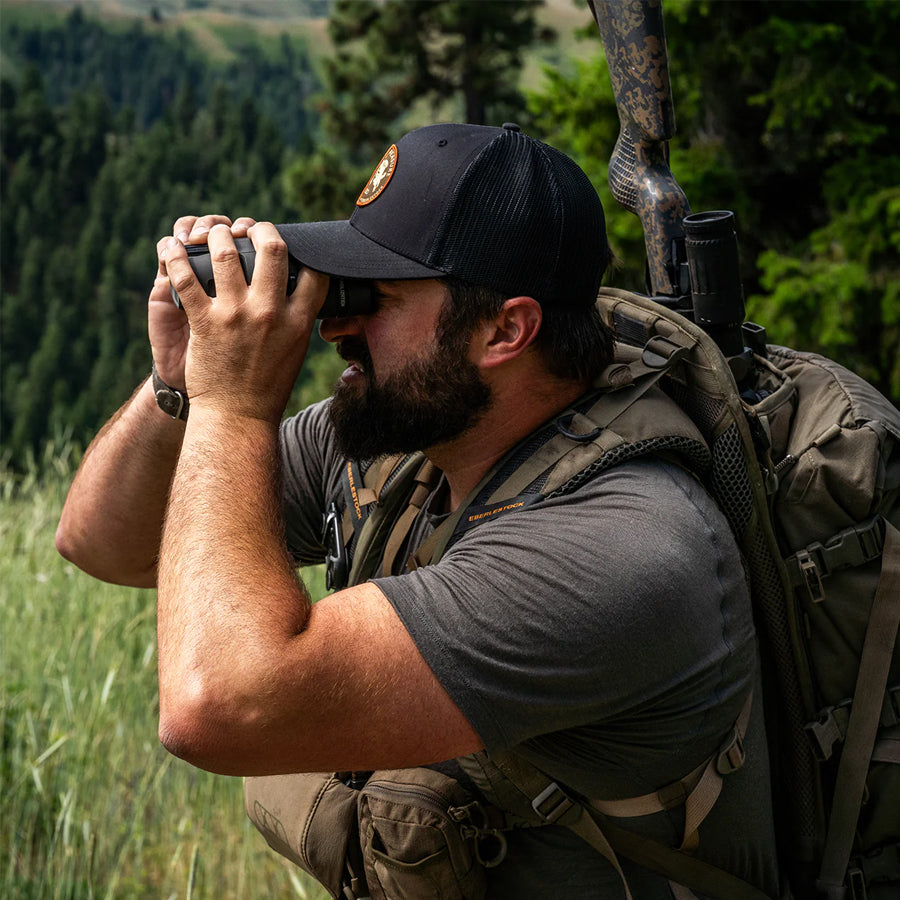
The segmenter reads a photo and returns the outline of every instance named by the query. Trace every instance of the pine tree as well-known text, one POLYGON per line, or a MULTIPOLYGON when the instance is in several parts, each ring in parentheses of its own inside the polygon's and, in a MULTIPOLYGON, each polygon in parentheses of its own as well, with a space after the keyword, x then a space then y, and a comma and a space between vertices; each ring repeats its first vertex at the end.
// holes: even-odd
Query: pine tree
MULTIPOLYGON (((772 340, 827 354, 872 380, 882 391, 900 401, 900 150, 900 71, 895 50, 900 4, 878 0, 854 3, 744 2, 709 4, 700 0, 686 0, 665 5, 667 40, 678 131, 671 145, 671 166, 694 211, 729 208, 735 212, 749 317, 765 325, 772 340)), ((590 32, 599 52, 578 65, 574 77, 558 71, 543 92, 529 99, 537 127, 547 140, 572 153, 587 169, 604 198, 613 248, 630 266, 613 276, 620 285, 643 290, 642 241, 638 220, 613 203, 605 186, 607 165, 618 126, 611 104, 612 94, 596 28, 590 32)))
POLYGON ((378 156, 397 127, 397 120, 408 119, 411 111, 424 106, 430 118, 441 112, 449 117, 477 124, 497 124, 524 111, 524 101, 517 85, 524 52, 537 43, 550 41, 554 33, 537 25, 535 12, 543 0, 524 0, 515 4, 454 0, 337 0, 328 28, 337 50, 327 62, 325 92, 321 107, 323 127, 329 137, 355 149, 368 163, 378 156))

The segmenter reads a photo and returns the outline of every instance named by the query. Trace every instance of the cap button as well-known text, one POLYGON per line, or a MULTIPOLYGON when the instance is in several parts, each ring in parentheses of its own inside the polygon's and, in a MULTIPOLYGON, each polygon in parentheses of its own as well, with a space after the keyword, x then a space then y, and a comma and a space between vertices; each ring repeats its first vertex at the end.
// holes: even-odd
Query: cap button
POLYGON ((514 132, 521 132, 521 128, 517 123, 507 122, 502 125, 502 128, 514 132))

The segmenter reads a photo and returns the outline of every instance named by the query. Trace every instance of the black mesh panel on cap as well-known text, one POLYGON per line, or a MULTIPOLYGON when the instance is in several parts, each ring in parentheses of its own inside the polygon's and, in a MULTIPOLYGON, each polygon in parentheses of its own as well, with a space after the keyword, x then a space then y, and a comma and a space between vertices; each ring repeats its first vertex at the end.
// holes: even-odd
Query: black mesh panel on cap
POLYGON ((461 179, 436 236, 428 263, 458 277, 511 294, 528 294, 543 303, 565 305, 586 305, 593 302, 607 258, 602 210, 596 193, 580 169, 561 153, 518 132, 507 129, 476 157, 461 179))
POLYGON ((609 261, 609 248, 606 236, 605 220, 601 203, 589 179, 575 163, 555 149, 547 147, 547 152, 561 161, 556 171, 565 216, 559 261, 556 276, 560 302, 564 304, 586 305, 595 303, 603 274, 609 261))

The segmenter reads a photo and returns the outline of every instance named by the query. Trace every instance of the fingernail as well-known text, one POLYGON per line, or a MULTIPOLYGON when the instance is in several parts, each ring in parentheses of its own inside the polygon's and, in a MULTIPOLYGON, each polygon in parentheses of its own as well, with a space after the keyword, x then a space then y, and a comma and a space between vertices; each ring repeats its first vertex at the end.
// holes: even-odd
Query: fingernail
POLYGON ((175 237, 184 244, 189 240, 189 233, 185 230, 178 233, 175 237))

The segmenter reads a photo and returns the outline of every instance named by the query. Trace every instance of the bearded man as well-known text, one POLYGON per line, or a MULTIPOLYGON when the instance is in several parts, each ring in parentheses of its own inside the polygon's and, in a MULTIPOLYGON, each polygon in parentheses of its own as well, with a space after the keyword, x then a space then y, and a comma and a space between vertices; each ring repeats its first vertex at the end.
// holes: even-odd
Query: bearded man
MULTIPOLYGON (((673 785, 690 795, 740 721, 743 766, 724 779, 718 799, 697 829, 684 797, 622 814, 617 824, 725 870, 772 897, 777 881, 761 703, 747 701, 759 674, 752 618, 741 561, 725 520, 696 477, 671 456, 643 456, 577 480, 568 491, 481 511, 432 564, 415 565, 416 550, 452 515, 466 509, 486 477, 544 428, 580 441, 569 425, 611 357, 611 338, 593 304, 609 257, 601 201, 580 168, 560 152, 521 133, 517 126, 434 125, 409 133, 387 150, 348 221, 276 226, 220 216, 184 217, 159 245, 159 270, 148 308, 155 372, 93 442, 71 488, 56 537, 60 552, 96 577, 127 584, 158 585, 160 738, 171 752, 213 773, 248 776, 343 772, 332 784, 357 790, 371 771, 462 770, 453 761, 509 753, 545 774, 569 799, 617 813, 620 799, 662 795, 673 785), (388 455, 423 451, 431 474, 392 552, 376 559, 372 575, 313 604, 295 569, 337 553, 322 532, 323 513, 365 506, 360 484, 347 482, 348 472, 371 470, 388 455), (378 300, 370 312, 321 320, 320 330, 348 363, 332 398, 281 421, 331 277, 371 280, 378 300), (190 267, 184 245, 208 242, 218 292, 206 296, 190 267), (256 247, 255 272, 247 285, 233 240, 246 234, 256 247), (288 254, 303 263, 294 292, 286 296, 288 254), (185 312, 170 302, 174 286, 185 312)), ((478 895, 492 897, 672 897, 672 880, 588 842, 562 819, 547 815, 537 828, 494 824, 502 846, 479 875, 478 895)), ((364 868, 330 889, 347 896, 432 896, 435 880, 415 869, 435 859, 386 859, 384 823, 353 831, 349 843, 366 842, 364 868), (389 888, 398 872, 415 886, 389 888)), ((274 845, 296 859, 305 853, 270 808, 255 819, 274 845)), ((481 809, 496 801, 459 775, 481 809)))

